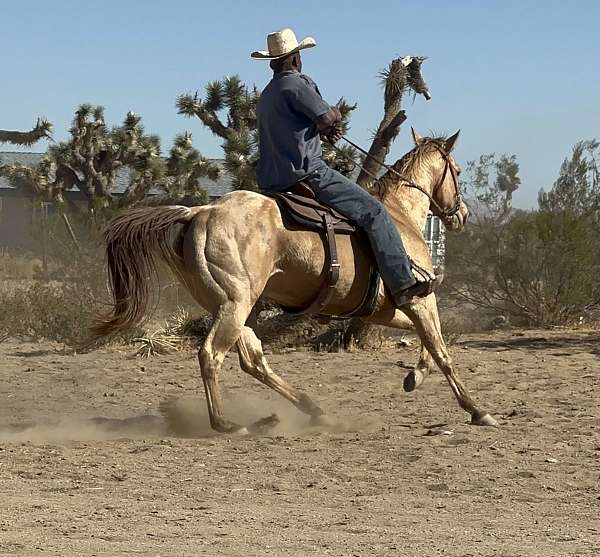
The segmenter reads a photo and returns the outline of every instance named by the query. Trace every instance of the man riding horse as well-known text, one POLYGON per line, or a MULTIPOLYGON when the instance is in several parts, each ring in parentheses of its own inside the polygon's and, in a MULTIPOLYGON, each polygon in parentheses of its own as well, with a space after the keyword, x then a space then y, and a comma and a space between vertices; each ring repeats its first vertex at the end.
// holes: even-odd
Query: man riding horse
POLYGON ((274 76, 261 94, 257 110, 260 158, 257 167, 258 184, 264 193, 290 190, 298 181, 308 185, 318 200, 349 218, 366 233, 384 284, 395 307, 402 307, 414 297, 426 296, 433 291, 435 280, 417 281, 413 274, 410 261, 399 233, 383 204, 345 176, 327 166, 322 158, 321 135, 333 144, 341 138, 340 124, 342 117, 338 108, 325 102, 313 80, 302 73, 300 50, 315 46, 316 42, 310 36, 299 43, 292 29, 284 29, 267 35, 268 51, 258 51, 251 54, 252 58, 269 60, 274 76))
MULTIPOLYGON (((96 322, 94 334, 107 335, 132 328, 143 320, 151 304, 151 279, 159 261, 166 262, 201 307, 212 315, 211 327, 197 354, 212 428, 222 433, 243 433, 270 427, 277 421, 272 415, 247 427, 227 419, 219 378, 226 354, 235 346, 242 370, 272 389, 310 417, 311 424, 327 424, 326 412, 306 393, 276 373, 268 363, 259 340, 247 319, 260 296, 287 308, 306 308, 322 289, 327 249, 318 230, 286 227, 277 199, 249 191, 233 191, 204 206, 134 207, 115 218, 106 232, 106 249, 112 299, 111 311, 96 322)), ((311 38, 299 43, 288 29, 270 36, 269 51, 254 56, 273 60, 275 76, 262 94, 258 112, 262 155, 258 169, 259 182, 265 191, 285 190, 303 179, 320 199, 352 218, 368 235, 393 301, 378 287, 374 307, 363 318, 367 322, 401 329, 414 326, 424 346, 418 366, 405 377, 404 388, 410 392, 421 385, 435 363, 443 372, 461 408, 470 414, 472 424, 497 426, 492 416, 477 405, 459 378, 442 336, 435 295, 422 296, 431 285, 414 282, 410 261, 417 272, 433 268, 423 230, 430 209, 451 230, 462 230, 469 212, 460 195, 458 180, 459 167, 451 154, 458 137, 423 138, 413 130, 414 148, 400 159, 374 184, 373 197, 322 163, 319 130, 336 137, 334 124, 339 121, 339 112, 324 103, 314 83, 300 73, 299 50, 315 44, 311 38), (403 243, 392 222, 403 236, 403 243)), ((351 235, 340 235, 337 247, 339 279, 331 288, 325 315, 344 316, 361 302, 371 277, 371 253, 351 235)))

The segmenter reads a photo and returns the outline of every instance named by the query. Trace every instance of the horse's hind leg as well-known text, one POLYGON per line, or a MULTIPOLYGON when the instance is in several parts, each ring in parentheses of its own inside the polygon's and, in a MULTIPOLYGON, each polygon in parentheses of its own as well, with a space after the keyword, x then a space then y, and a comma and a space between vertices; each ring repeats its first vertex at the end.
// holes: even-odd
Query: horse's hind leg
POLYGON ((237 343, 240 365, 244 371, 275 391, 297 407, 300 411, 312 417, 312 423, 319 423, 325 419, 323 410, 312 401, 305 393, 299 392, 271 370, 264 356, 261 343, 251 328, 247 326, 243 328, 237 343))
POLYGON ((215 316, 213 323, 202 348, 198 351, 198 356, 205 392, 211 427, 221 433, 247 433, 246 428, 224 418, 222 395, 218 375, 223 363, 225 356, 238 339, 250 310, 243 303, 228 301, 221 305, 215 316))
POLYGON ((444 374, 460 406, 471 415, 471 423, 478 425, 498 426, 498 424, 491 415, 477 407, 464 386, 457 376, 440 330, 436 304, 430 301, 423 299, 407 305, 403 309, 412 320, 422 342, 444 374))

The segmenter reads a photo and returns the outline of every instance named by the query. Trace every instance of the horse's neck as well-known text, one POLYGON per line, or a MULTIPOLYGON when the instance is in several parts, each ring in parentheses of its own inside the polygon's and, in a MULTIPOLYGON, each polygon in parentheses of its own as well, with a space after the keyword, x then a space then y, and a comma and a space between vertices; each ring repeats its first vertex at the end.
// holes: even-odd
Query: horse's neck
POLYGON ((399 222, 405 222, 411 224, 420 231, 424 231, 429 211, 429 200, 425 194, 414 188, 411 188, 404 183, 400 182, 394 189, 379 197, 383 204, 394 219, 399 222))

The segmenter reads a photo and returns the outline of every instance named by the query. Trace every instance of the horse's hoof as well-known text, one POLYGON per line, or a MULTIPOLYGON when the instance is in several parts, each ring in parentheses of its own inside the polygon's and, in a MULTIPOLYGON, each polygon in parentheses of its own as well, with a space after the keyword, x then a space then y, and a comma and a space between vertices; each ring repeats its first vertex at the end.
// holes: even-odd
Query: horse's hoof
POLYGON ((272 415, 261 419, 255 422, 248 428, 250 433, 255 434, 260 434, 265 433, 270 430, 277 426, 280 422, 280 420, 276 413, 272 415))
POLYGON ((321 414, 319 415, 315 415, 311 416, 310 423, 311 427, 331 427, 335 425, 335 421, 330 417, 325 414, 321 414))
POLYGON ((403 383, 403 387, 405 392, 412 392, 422 384, 424 380, 424 377, 422 372, 418 370, 411 370, 406 376, 403 383))
POLYGON ((230 421, 229 420, 221 419, 220 421, 212 426, 215 431, 225 434, 229 435, 242 436, 250 434, 246 427, 230 421))
POLYGON ((473 425, 495 427, 499 427, 498 423, 489 413, 479 414, 476 413, 472 415, 471 422, 473 425))

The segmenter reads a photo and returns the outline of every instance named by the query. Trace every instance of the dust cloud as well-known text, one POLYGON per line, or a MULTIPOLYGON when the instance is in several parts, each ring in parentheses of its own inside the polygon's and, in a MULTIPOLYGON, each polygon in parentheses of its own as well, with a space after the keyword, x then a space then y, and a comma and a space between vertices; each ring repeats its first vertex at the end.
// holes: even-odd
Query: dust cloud
MULTIPOLYGON (((204 398, 191 396, 164 400, 159 405, 159 415, 149 414, 124 418, 94 417, 65 417, 27 422, 0 424, 0 442, 25 442, 40 443, 60 441, 94 441, 170 437, 193 438, 203 438, 220 435, 211 428, 204 398)), ((328 418, 326 423, 312 425, 308 417, 301 413, 286 401, 278 399, 265 399, 251 394, 247 396, 230 396, 225 399, 226 418, 247 427, 266 417, 275 416, 273 425, 252 433, 256 435, 279 436, 295 436, 316 434, 323 431, 343 432, 362 431, 373 431, 381 425, 379 420, 365 417, 341 418, 328 418)))
MULTIPOLYGON (((226 418, 244 426, 250 426, 263 418, 275 415, 279 423, 260 433, 271 436, 292 436, 309 435, 324 431, 342 432, 373 431, 381 427, 381 419, 363 416, 358 417, 328 418, 327 423, 312 425, 309 418, 286 401, 279 398, 267 399, 250 395, 237 397, 228 397, 225 401, 226 418)), ((172 436, 197 438, 218 435, 210 426, 205 400, 198 397, 185 397, 162 401, 160 411, 165 420, 169 432, 172 436)))
POLYGON ((163 417, 151 415, 145 415, 121 419, 101 417, 87 418, 63 418, 56 420, 49 419, 42 422, 16 423, 0 426, 0 441, 7 442, 25 442, 40 443, 56 441, 91 441, 130 438, 162 437, 168 433, 163 417))

